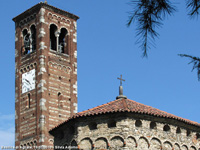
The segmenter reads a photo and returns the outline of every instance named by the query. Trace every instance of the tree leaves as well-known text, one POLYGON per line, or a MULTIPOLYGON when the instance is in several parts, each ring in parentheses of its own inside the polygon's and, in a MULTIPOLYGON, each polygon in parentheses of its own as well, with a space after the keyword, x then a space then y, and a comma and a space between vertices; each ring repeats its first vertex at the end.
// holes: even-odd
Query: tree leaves
POLYGON ((199 57, 195 57, 190 55, 184 54, 180 54, 178 55, 182 57, 186 57, 190 58, 191 61, 187 64, 189 64, 193 63, 193 66, 192 71, 196 69, 197 69, 197 74, 199 82, 200 80, 200 58, 199 57))
MULTIPOLYGON (((162 26, 162 21, 165 19, 166 15, 171 15, 176 11, 176 7, 169 1, 171 0, 131 0, 131 5, 133 6, 133 10, 130 14, 128 21, 127 26, 129 26, 134 23, 136 23, 136 37, 138 37, 136 43, 140 43, 140 47, 142 48, 143 53, 143 57, 148 57, 147 52, 154 44, 155 38, 159 36, 159 33, 155 30, 159 27, 162 26)), ((192 17, 199 16, 200 0, 187 0, 186 5, 186 6, 189 11, 188 15, 192 17)), ((198 80, 200 81, 200 58, 184 54, 179 54, 179 56, 183 57, 187 57, 191 59, 190 63, 189 64, 193 63, 193 67, 192 71, 196 69, 197 69, 198 80)))
MULTIPOLYGON (((155 45, 155 38, 159 36, 158 32, 156 30, 157 28, 162 26, 162 21, 165 19, 166 15, 171 15, 176 11, 176 7, 172 4, 170 0, 131 0, 130 4, 133 6, 132 13, 131 11, 129 17, 128 21, 127 26, 129 26, 134 23, 136 23, 136 37, 138 37, 136 43, 140 43, 140 46, 143 52, 143 57, 147 57, 147 52, 151 47, 155 45)), ((187 8, 189 12, 188 14, 192 17, 197 16, 199 15, 200 1, 200 0, 187 0, 186 5, 187 8)))
POLYGON ((200 0, 187 0, 186 6, 189 11, 188 15, 190 15, 192 17, 199 15, 200 1, 200 0))
POLYGON ((137 29, 136 35, 138 38, 137 43, 141 43, 140 47, 142 48, 143 53, 143 57, 147 57, 147 53, 148 49, 150 49, 151 46, 154 45, 155 38, 159 36, 159 35, 156 30, 156 29, 162 25, 162 22, 166 15, 171 15, 176 9, 175 10, 175 6, 172 5, 169 0, 132 0, 131 3, 133 6, 134 7, 132 12, 130 14, 129 19, 127 25, 130 26, 132 22, 133 23, 136 22, 137 24, 137 26, 136 31, 137 29))

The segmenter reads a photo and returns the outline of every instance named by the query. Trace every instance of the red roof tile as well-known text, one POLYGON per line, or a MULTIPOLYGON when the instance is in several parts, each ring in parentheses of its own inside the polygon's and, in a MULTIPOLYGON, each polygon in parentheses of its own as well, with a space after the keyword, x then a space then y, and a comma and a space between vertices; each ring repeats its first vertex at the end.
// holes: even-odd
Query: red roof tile
MULTIPOLYGON (((117 112, 131 112, 136 113, 145 114, 153 116, 166 118, 178 120, 192 125, 199 126, 200 128, 200 124, 199 123, 182 118, 158 109, 136 102, 132 100, 126 99, 118 99, 108 103, 92 108, 85 111, 80 112, 76 114, 63 123, 62 124, 72 119, 79 118, 79 117, 96 115, 108 113, 117 112)), ((55 127, 56 128, 59 126, 55 127)))

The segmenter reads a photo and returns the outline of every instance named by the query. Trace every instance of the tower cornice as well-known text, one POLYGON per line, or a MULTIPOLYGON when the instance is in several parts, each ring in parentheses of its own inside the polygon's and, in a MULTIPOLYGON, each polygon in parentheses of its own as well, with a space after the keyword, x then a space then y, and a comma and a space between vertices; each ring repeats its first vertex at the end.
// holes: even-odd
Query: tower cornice
POLYGON ((19 15, 13 18, 12 20, 17 23, 18 22, 25 18, 25 17, 30 15, 38 11, 42 8, 49 9, 47 10, 53 11, 57 13, 73 19, 76 20, 80 19, 79 18, 79 17, 73 14, 68 12, 55 7, 50 5, 46 3, 41 2, 37 4, 29 9, 25 11, 19 15))

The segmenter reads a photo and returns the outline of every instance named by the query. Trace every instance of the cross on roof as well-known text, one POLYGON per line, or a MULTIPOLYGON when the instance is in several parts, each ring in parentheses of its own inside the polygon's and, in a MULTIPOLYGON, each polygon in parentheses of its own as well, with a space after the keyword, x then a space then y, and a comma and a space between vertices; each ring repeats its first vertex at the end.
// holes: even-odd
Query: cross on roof
POLYGON ((126 81, 123 79, 122 80, 122 75, 120 75, 120 78, 116 78, 120 80, 120 86, 122 86, 122 81, 126 81))

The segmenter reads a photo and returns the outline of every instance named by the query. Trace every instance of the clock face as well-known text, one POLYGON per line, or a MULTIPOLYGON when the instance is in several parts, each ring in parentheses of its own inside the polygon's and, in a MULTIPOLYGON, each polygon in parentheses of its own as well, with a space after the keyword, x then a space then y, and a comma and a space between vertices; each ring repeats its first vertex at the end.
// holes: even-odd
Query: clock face
POLYGON ((22 74, 22 94, 30 91, 34 89, 35 89, 35 69, 33 69, 28 72, 22 74))

